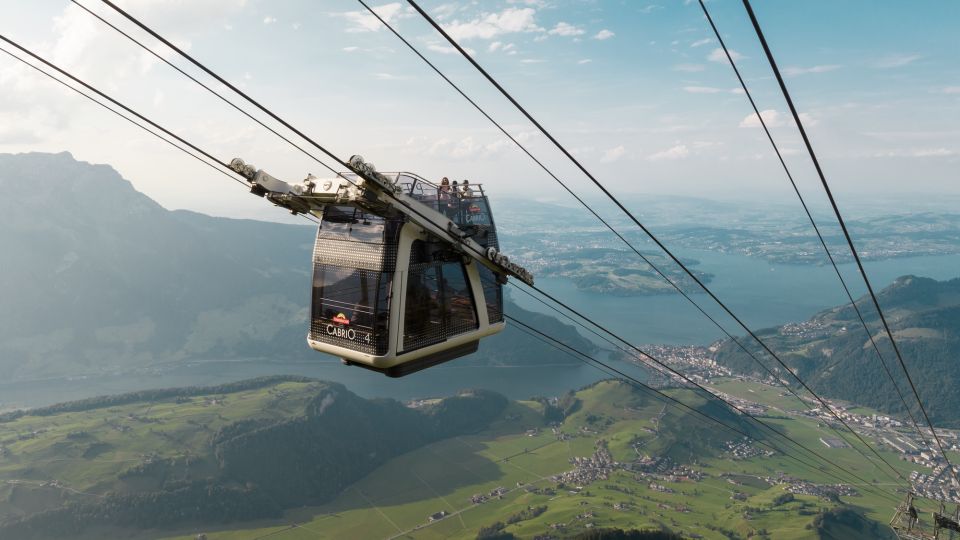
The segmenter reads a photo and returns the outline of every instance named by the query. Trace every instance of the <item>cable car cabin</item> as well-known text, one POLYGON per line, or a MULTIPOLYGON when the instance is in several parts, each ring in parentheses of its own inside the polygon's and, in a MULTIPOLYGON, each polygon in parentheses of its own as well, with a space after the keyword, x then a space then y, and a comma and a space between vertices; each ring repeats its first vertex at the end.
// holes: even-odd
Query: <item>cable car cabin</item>
MULTIPOLYGON (((477 351, 479 339, 504 329, 502 280, 492 269, 455 250, 450 240, 437 237, 401 213, 393 217, 380 217, 355 206, 326 205, 323 210, 315 242, 311 325, 307 341, 312 349, 341 357, 347 363, 398 377, 477 351)), ((409 197, 445 215, 485 249, 499 248, 488 200, 479 185, 471 186, 472 194, 453 193, 412 174, 400 173, 396 183, 409 197)))

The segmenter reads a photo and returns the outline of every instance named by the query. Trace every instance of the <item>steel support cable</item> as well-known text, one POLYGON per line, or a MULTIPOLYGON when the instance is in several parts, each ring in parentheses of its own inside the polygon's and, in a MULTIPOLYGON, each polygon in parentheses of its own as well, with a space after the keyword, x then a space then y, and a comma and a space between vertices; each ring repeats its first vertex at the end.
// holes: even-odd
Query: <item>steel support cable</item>
POLYGON ((186 140, 149 119, 127 106, 83 81, 3 35, 0 35, 0 39, 10 45, 70 79, 131 114, 171 137, 217 164, 229 169, 229 165, 215 157, 186 140))
MULTIPOLYGON (((517 323, 516 329, 521 332, 607 375, 627 383, 668 405, 685 409, 682 414, 689 417, 691 411, 697 415, 700 422, 711 421, 730 431, 783 455, 803 465, 812 471, 830 476, 841 482, 846 482, 844 479, 796 457, 770 443, 754 437, 724 422, 648 385, 629 375, 541 331, 510 316, 505 314, 506 317, 517 323)), ((864 488, 864 490, 878 496, 894 501, 899 500, 887 493, 878 489, 874 483, 846 483, 864 488)))
MULTIPOLYGON (((245 93, 230 83, 169 41, 137 19, 117 6, 109 0, 100 0, 148 33, 172 49, 211 76, 229 88, 302 138, 310 143, 336 162, 349 169, 348 164, 286 121, 281 118, 245 93)), ((701 281, 694 275, 670 252, 666 251, 701 287, 704 287, 701 281)), ((341 173, 332 169, 328 166, 324 165, 336 175, 343 177, 341 173)), ((420 214, 414 208, 408 206, 406 207, 414 213, 420 214)), ((849 428, 838 415, 837 417, 845 426, 849 428)), ((835 416, 837 414, 827 407, 835 416)), ((478 256, 484 256, 480 253, 477 253, 478 256)), ((614 199, 619 206, 620 203, 614 199)), ((666 247, 660 244, 663 249, 666 247)), ((621 208, 626 211, 626 209, 621 206, 621 208)), ((659 242, 654 236, 655 241, 659 242)), ((718 302, 720 301, 714 297, 718 302)))
MULTIPOLYGON (((808 410, 812 409, 811 405, 801 398, 794 389, 786 384, 766 365, 758 359, 754 353, 744 346, 742 342, 730 333, 712 316, 705 311, 699 304, 624 237, 574 192, 523 145, 515 138, 427 58, 363 0, 357 0, 362 5, 392 33, 486 118, 559 184, 576 200, 604 225, 663 279, 668 283, 733 342, 771 377, 790 393, 808 410)), ((842 439, 853 446, 847 438, 830 426, 833 431, 842 439)))
POLYGON ((820 230, 785 161, 779 148, 751 93, 703 0, 698 1, 709 24, 738 80, 740 85, 763 129, 803 209, 821 244, 826 255, 838 278, 847 297, 868 337, 868 338, 909 417, 913 425, 926 445, 930 444, 920 429, 911 409, 908 405, 885 360, 871 332, 866 323, 863 315, 856 303, 820 230))
MULTIPOLYGON (((249 188, 248 182, 231 175, 227 171, 234 172, 228 166, 200 148, 173 133, 127 106, 114 99, 62 69, 5 37, 0 34, 0 39, 12 45, 33 58, 56 70, 93 92, 173 138, 227 170, 222 170, 200 156, 166 138, 155 131, 112 108, 90 95, 10 52, 0 47, 1 51, 60 84, 161 140, 239 184, 249 188)), ((309 216, 301 214, 307 220, 317 225, 316 220, 309 216)))
POLYGON ((789 92, 749 0, 743 0, 743 4, 746 9, 752 24, 800 134, 839 224, 876 310, 897 357, 899 363, 904 373, 926 421, 944 459, 956 478, 957 474, 932 423, 907 367, 866 272, 824 173, 789 92))
MULTIPOLYGON (((694 381, 684 374, 677 370, 598 323, 592 319, 535 286, 531 286, 531 288, 593 326, 616 339, 640 355, 700 390, 707 396, 720 401, 748 417, 769 430, 792 442, 812 455, 833 465, 833 463, 820 454, 801 444, 797 443, 787 435, 745 411, 736 405, 715 394, 702 385, 694 381)), ((518 289, 559 313, 578 326, 591 331, 584 324, 557 310, 518 286, 514 287, 518 289)), ((876 466, 875 462, 851 445, 862 456, 876 466)), ((867 482, 860 477, 849 472, 845 471, 855 477, 862 482, 867 482)), ((884 470, 880 468, 887 476, 894 480, 897 480, 884 470)), ((839 435, 837 431, 831 427, 833 431, 839 435)), ((901 475, 901 481, 906 482, 901 475)), ((883 463, 889 464, 884 459, 883 463)))
MULTIPOLYGON (((506 318, 523 328, 527 329, 561 347, 570 351, 584 359, 588 359, 612 372, 635 385, 649 390, 666 399, 707 419, 777 452, 804 465, 812 470, 828 475, 842 482, 847 482, 838 476, 809 463, 765 441, 758 439, 743 431, 686 404, 671 396, 657 390, 618 369, 587 354, 509 315, 505 314, 506 318)), ((893 500, 898 500, 889 494, 873 487, 871 483, 846 469, 808 449, 802 444, 788 436, 780 435, 785 439, 789 441, 796 446, 802 448, 815 455, 822 461, 843 472, 861 481, 866 490, 877 495, 893 500), (866 489, 867 485, 871 489, 866 489)), ((752 414, 737 409, 741 414, 756 419, 752 414)), ((726 404, 736 409, 736 405, 726 404)))
MULTIPOLYGON (((536 157, 520 142, 513 136, 427 58, 363 0, 357 0, 364 7, 458 93, 495 126, 523 152, 554 180, 591 214, 597 219, 643 261, 670 285, 746 354, 750 357, 773 378, 779 382, 779 377, 766 365, 762 362, 745 346, 713 317, 708 313, 674 281, 602 217, 536 157)), ((792 388, 781 383, 785 388, 803 402, 792 388)))
POLYGON ((52 74, 47 72, 23 59, 2 47, 0 47, 0 51, 6 54, 12 58, 19 61, 63 86, 77 93, 88 100, 163 141, 207 166, 230 179, 243 185, 248 186, 245 182, 229 174, 183 147, 136 121, 114 109, 79 89, 74 87, 52 74))
MULTIPOLYGON (((276 121, 309 143, 345 169, 350 170, 349 165, 324 147, 280 117, 231 83, 213 71, 133 16, 109 0, 100 0, 110 7, 187 60, 256 107, 276 121)), ((354 182, 322 161, 317 160, 321 165, 334 174, 354 184, 354 182)))
POLYGON ((321 160, 288 138, 249 113, 225 97, 221 94, 154 51, 143 43, 122 30, 85 6, 76 0, 70 0, 76 5, 137 45, 147 52, 203 88, 216 97, 242 114, 292 146, 308 157, 320 164, 327 167, 321 160))
MULTIPOLYGON (((155 126, 171 136, 176 138, 192 148, 206 155, 210 159, 219 163, 219 161, 197 147, 175 135, 164 128, 140 115, 119 102, 100 92, 96 89, 88 85, 84 82, 76 78, 50 63, 32 53, 13 42, 2 36, 0 38, 11 43, 32 56, 72 78, 72 79, 98 93, 107 99, 135 115, 143 119, 150 124, 155 126)), ((168 143, 173 144, 172 143, 158 134, 133 121, 80 91, 70 86, 49 74, 30 64, 16 56, 4 50, 8 54, 14 58, 20 60, 29 66, 48 76, 83 95, 89 99, 128 120, 168 143)), ((193 157, 200 159, 200 158, 179 147, 174 144, 174 146, 186 152, 193 157)), ((212 167, 212 165, 202 160, 200 161, 212 167)), ((233 179, 245 185, 245 183, 234 178, 233 179)))
MULTIPOLYGON (((751 329, 664 244, 644 225, 591 173, 507 91, 427 13, 413 0, 406 0, 412 7, 494 86, 545 136, 623 212, 638 227, 740 326, 806 390, 832 415, 849 431, 879 458, 886 463, 876 450, 864 441, 860 435, 815 392, 751 329)), ((905 480, 899 472, 887 463, 888 467, 899 477, 905 480)))
MULTIPOLYGON (((690 412, 694 412, 701 416, 698 420, 702 422, 709 420, 733 432, 748 438, 750 441, 762 442, 752 437, 722 421, 682 402, 635 378, 615 370, 605 363, 586 353, 566 344, 554 337, 510 316, 505 314, 505 316, 517 324, 516 329, 526 335, 607 375, 629 384, 668 405, 684 408, 683 415, 690 416, 690 412)), ((787 456, 784 451, 771 445, 765 445, 770 448, 787 456)), ((819 468, 815 470, 822 472, 819 468)))
MULTIPOLYGON (((291 131, 309 143, 345 169, 352 170, 347 162, 340 158, 253 98, 232 84, 136 18, 109 0, 100 0, 110 7, 190 62, 291 131)), ((398 198, 389 192, 384 192, 390 197, 407 208, 412 213, 417 215, 425 220, 430 220, 419 211, 398 198)), ((341 172, 334 169, 325 163, 317 160, 324 167, 337 176, 355 185, 353 181, 341 172)), ((481 258, 487 257, 485 253, 470 249, 473 254, 481 258)), ((459 244, 461 239, 449 232, 450 239, 459 244)), ((466 245, 460 244, 465 249, 469 249, 466 245)))

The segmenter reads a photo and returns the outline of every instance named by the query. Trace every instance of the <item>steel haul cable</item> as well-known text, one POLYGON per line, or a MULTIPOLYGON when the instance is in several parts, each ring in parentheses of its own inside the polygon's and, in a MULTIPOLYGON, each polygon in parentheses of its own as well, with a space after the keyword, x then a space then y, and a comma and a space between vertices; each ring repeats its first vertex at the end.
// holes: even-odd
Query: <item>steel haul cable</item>
MULTIPOLYGON (((413 0, 407 2, 481 73, 532 123, 606 195, 622 211, 707 294, 733 319, 806 390, 832 415, 899 478, 905 481, 902 475, 893 467, 872 447, 838 414, 791 369, 779 357, 769 346, 735 314, 676 256, 611 193, 558 141, 481 66, 434 20, 413 0)), ((698 309, 719 327, 743 350, 759 365, 779 381, 777 377, 745 347, 724 329, 695 302, 682 292, 698 309)), ((422 59, 427 60, 362 0, 358 0, 422 59)), ((681 290, 645 257, 634 249, 642 258, 676 289, 681 290)), ((783 386, 797 397, 805 407, 810 407, 787 385, 783 386)), ((551 173, 551 174, 569 193, 570 189, 551 173)), ((480 108, 461 91, 456 89, 478 109, 480 108)), ((453 84, 446 77, 441 74, 448 83, 453 84)), ((439 73, 438 69, 431 64, 432 68, 439 73)), ((493 121, 486 113, 481 110, 483 114, 493 121)), ((864 454, 865 459, 871 459, 864 454)), ((578 196, 578 201, 583 202, 578 196)))
MULTIPOLYGON (((505 314, 506 318, 535 334, 541 336, 556 345, 571 352, 576 356, 587 359, 604 368, 608 373, 613 373, 634 385, 650 391, 675 404, 721 425, 726 428, 780 453, 811 468, 839 480, 844 481, 834 474, 829 473, 793 456, 781 449, 727 424, 672 397, 601 361, 513 317, 505 314)), ((820 457, 819 459, 856 478, 871 488, 870 492, 893 501, 898 500, 885 492, 873 489, 869 482, 853 474, 826 458, 820 457)), ((785 435, 788 441, 801 448, 805 448, 802 444, 785 435)), ((749 413, 742 412, 740 413, 749 416, 749 413)))
MULTIPOLYGON (((598 220, 643 261, 680 294, 715 326, 730 339, 772 377, 778 379, 777 375, 764 364, 747 348, 712 316, 708 313, 674 281, 581 198, 535 156, 521 143, 440 70, 363 0, 358 0, 364 7, 413 52, 486 118, 493 124, 524 153, 560 185, 582 206, 598 220)), ((786 388, 792 393, 796 395, 792 389, 786 388)))
POLYGON ((541 331, 514 318, 510 317, 517 325, 517 330, 567 355, 577 359, 582 363, 618 380, 626 383, 661 401, 666 405, 686 409, 682 412, 685 417, 690 417, 690 411, 696 414, 696 419, 702 422, 709 420, 732 432, 742 436, 751 441, 777 452, 803 465, 812 471, 827 475, 840 482, 860 487, 872 494, 891 501, 900 500, 883 491, 877 489, 878 484, 872 483, 850 483, 836 475, 810 464, 767 442, 750 435, 661 391, 577 349, 567 345, 555 337, 541 331))
MULTIPOLYGON (((179 48, 137 19, 108 0, 100 0, 163 43, 220 82, 257 107, 274 119, 320 150, 332 159, 347 168, 350 168, 346 163, 328 150, 239 89, 215 73, 207 67, 179 48)), ((695 281, 703 287, 702 282, 687 269, 670 252, 665 251, 693 277, 695 281)), ((841 417, 837 416, 841 423, 848 427, 841 417)), ((334 174, 343 175, 327 166, 334 174)), ((836 416, 835 412, 824 404, 827 409, 836 416)), ((409 208, 412 212, 417 213, 415 209, 409 208)), ((476 253, 482 257, 483 253, 476 253)))
MULTIPOLYGON (((245 187, 250 187, 247 182, 230 174, 226 171, 233 172, 225 163, 188 141, 99 90, 4 36, 0 34, 0 40, 9 44, 38 61, 62 74, 83 87, 107 100, 113 104, 191 149, 196 153, 192 152, 100 101, 79 89, 68 84, 54 75, 30 63, 5 49, 0 48, 4 53, 96 104, 170 145, 223 175, 245 187), (227 170, 225 171, 217 168, 214 163, 227 170), (203 156, 213 162, 206 161, 203 156)), ((314 223, 318 223, 310 216, 301 214, 304 218, 314 223)))
MULTIPOLYGON (((34 55, 29 51, 19 46, 6 38, 0 35, 0 39, 3 39, 13 44, 25 52, 46 63, 57 70, 62 72, 77 82, 87 87, 107 99, 135 115, 142 118, 147 122, 155 126, 159 129, 182 141, 185 144, 195 149, 200 152, 202 152, 211 159, 223 165, 222 162, 220 162, 204 151, 201 150, 193 144, 186 141, 177 136, 168 130, 159 125, 136 112, 126 106, 103 93, 84 82, 74 77, 68 73, 53 65, 38 56, 34 55)), ((65 85, 69 88, 73 89, 78 92, 82 94, 96 102, 97 101, 84 94, 78 90, 68 85, 65 85)), ((161 138, 161 139, 166 141, 166 139, 164 139, 155 133, 144 127, 147 131, 161 138)), ((43 73, 49 76, 50 75, 45 72, 44 72, 24 61, 26 64, 37 69, 43 73)), ((99 104, 116 113, 116 111, 114 111, 108 107, 99 102, 97 102, 99 104)), ((66 84, 61 81, 57 80, 56 78, 51 76, 53 78, 62 84, 66 84)), ((23 60, 11 54, 11 56, 12 56, 17 59, 23 61, 23 60)), ((211 164, 207 163, 208 165, 212 166, 211 164)), ((853 474, 851 473, 847 473, 851 475, 853 474)), ((139 124, 134 123, 139 126, 139 124)), ((189 154, 192 155, 194 154, 189 154)))
MULTIPOLYGON (((363 0, 357 0, 362 6, 457 92, 550 176, 629 248, 721 331, 771 377, 790 393, 808 410, 812 410, 812 406, 799 396, 795 390, 785 383, 766 365, 762 362, 738 339, 728 331, 712 316, 708 313, 676 283, 603 218, 596 211, 574 192, 498 122, 492 117, 405 38, 387 21, 383 18, 363 0)), ((830 425, 829 429, 851 446, 855 447, 849 439, 830 425)), ((881 457, 881 459, 891 470, 895 470, 881 457)), ((873 461, 870 457, 864 455, 865 459, 873 461)))
POLYGON ((6 54, 12 58, 35 70, 63 86, 77 93, 88 100, 163 141, 180 151, 188 155, 217 172, 242 185, 249 187, 247 183, 242 180, 231 175, 183 147, 173 142, 156 132, 114 109, 99 101, 95 98, 84 92, 70 85, 64 81, 19 57, 2 47, 0 47, 0 51, 6 54))
POLYGON ((813 164, 852 254, 862 278, 903 371, 918 403, 925 419, 938 446, 941 454, 956 479, 958 474, 951 463, 940 438, 935 429, 904 361, 901 352, 883 312, 838 206, 803 124, 757 19, 749 0, 743 0, 743 4, 746 10, 783 95, 791 112, 792 116, 813 164))
MULTIPOLYGON (((708 396, 720 401, 748 417, 767 429, 789 441, 819 459, 836 466, 833 462, 827 459, 819 453, 814 451, 806 446, 796 442, 787 435, 734 404, 723 398, 714 394, 708 389, 672 367, 608 329, 591 318, 559 300, 533 285, 532 289, 610 336, 624 344, 629 348, 698 389, 702 391, 704 396, 708 396)), ((863 478, 848 471, 844 471, 862 482, 867 482, 863 478)), ((567 318, 582 328, 587 328, 583 325, 567 316, 567 318)))
POLYGON ((823 249, 841 284, 843 289, 884 369, 911 421, 924 443, 929 446, 928 442, 917 422, 890 370, 883 356, 880 351, 873 334, 868 327, 862 313, 853 297, 821 232, 785 161, 779 148, 751 93, 703 0, 698 0, 704 14, 739 82, 776 155, 816 234, 823 249))
POLYGON ((192 81, 200 86, 219 99, 272 133, 321 165, 326 166, 321 160, 285 136, 278 132, 231 101, 215 90, 211 88, 148 47, 140 41, 133 37, 88 8, 76 0, 70 0, 76 5, 149 53, 192 81))

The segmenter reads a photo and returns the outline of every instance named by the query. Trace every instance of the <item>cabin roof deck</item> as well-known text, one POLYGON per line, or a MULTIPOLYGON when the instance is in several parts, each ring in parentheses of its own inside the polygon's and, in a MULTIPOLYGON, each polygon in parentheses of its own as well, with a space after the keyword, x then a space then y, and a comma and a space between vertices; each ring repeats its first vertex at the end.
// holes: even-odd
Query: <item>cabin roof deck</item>
MULTIPOLYGON (((394 183, 403 187, 406 194, 413 196, 419 199, 430 199, 439 198, 441 193, 440 184, 426 179, 414 173, 406 171, 398 172, 381 172, 382 175, 392 180, 394 183)), ((483 184, 470 181, 469 185, 474 197, 485 197, 486 195, 483 189, 483 184)), ((355 178, 359 175, 348 170, 347 172, 339 173, 346 177, 355 178)), ((458 188, 462 189, 462 181, 458 181, 458 188)))

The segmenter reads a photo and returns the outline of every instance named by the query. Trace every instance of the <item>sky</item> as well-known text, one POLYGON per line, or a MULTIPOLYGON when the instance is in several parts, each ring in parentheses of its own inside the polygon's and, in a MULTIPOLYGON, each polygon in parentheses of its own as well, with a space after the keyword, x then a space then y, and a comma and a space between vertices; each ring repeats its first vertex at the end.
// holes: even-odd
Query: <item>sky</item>
MULTIPOLYGON (((645 196, 681 195, 749 202, 791 199, 791 189, 697 3, 680 0, 495 0, 450 2, 423 0, 422 5, 610 190, 642 205, 645 196)), ((470 179, 498 196, 569 202, 561 188, 353 0, 127 0, 116 2, 341 157, 360 154, 383 171, 409 170, 430 178, 470 179)), ((943 1, 879 2, 872 0, 755 0, 754 7, 841 206, 883 197, 916 206, 960 196, 960 55, 955 34, 960 25, 960 3, 943 1)), ((296 182, 309 173, 330 176, 322 167, 210 95, 74 5, 62 0, 0 0, 0 33, 33 50, 224 160, 239 156, 281 178, 296 182)), ((224 216, 278 219, 278 212, 215 172, 0 53, 0 152, 69 151, 79 160, 112 165, 138 189, 170 209, 183 208, 224 216)), ((404 2, 373 2, 373 7, 573 188, 589 198, 597 189, 404 2)), ((708 5, 802 189, 814 204, 824 204, 823 193, 740 1, 710 0, 708 5)), ((219 86, 97 0, 79 0, 203 81, 219 86)))

